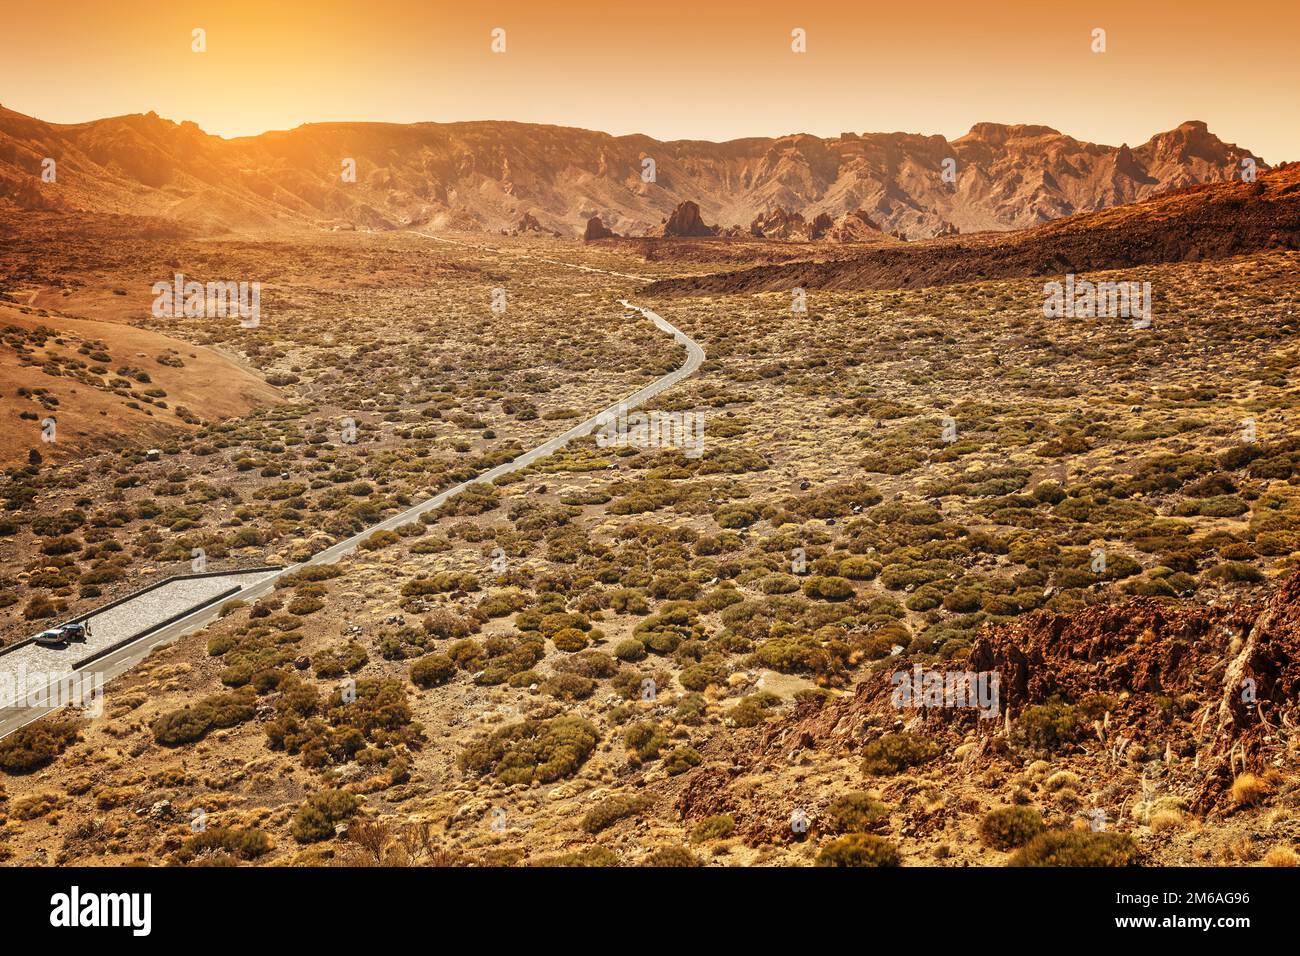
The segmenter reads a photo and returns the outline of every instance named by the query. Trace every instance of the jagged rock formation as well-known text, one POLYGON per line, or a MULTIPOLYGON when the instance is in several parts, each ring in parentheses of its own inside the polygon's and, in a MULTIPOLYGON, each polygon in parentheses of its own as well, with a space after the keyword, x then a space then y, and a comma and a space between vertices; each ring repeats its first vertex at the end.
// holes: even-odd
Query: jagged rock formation
POLYGON ((1154 263, 1211 260, 1263 250, 1300 248, 1300 164, 1289 163, 1260 174, 1255 182, 1228 182, 1190 186, 1132 204, 1053 221, 1018 233, 950 237, 938 242, 919 242, 875 248, 831 261, 806 260, 656 282, 649 288, 654 294, 704 292, 717 294, 819 288, 839 289, 921 287, 987 279, 1027 276, 1056 276, 1154 263))
POLYGON ((835 220, 826 236, 829 240, 837 242, 854 242, 882 240, 888 235, 862 210, 856 210, 835 220))
POLYGON ((809 224, 808 232, 810 240, 817 240, 823 238, 831 229, 835 222, 827 212, 821 212, 809 224))
POLYGON ((38 177, 22 174, 11 176, 0 174, 0 201, 6 198, 17 208, 27 210, 52 210, 65 209, 67 205, 55 184, 43 184, 38 177))
POLYGON ((664 222, 660 234, 666 237, 706 237, 718 235, 718 228, 704 223, 698 204, 693 201, 688 200, 681 203, 664 222))
POLYGON ((781 206, 772 211, 756 217, 750 224, 749 233, 753 237, 785 241, 814 241, 855 242, 881 240, 886 236, 864 211, 859 209, 834 219, 826 212, 820 212, 811 221, 807 221, 802 214, 786 212, 781 206))
POLYGON ((756 216, 750 225, 750 234, 756 237, 769 239, 786 240, 796 239, 805 240, 809 238, 808 225, 800 213, 788 213, 779 205, 774 211, 756 216))

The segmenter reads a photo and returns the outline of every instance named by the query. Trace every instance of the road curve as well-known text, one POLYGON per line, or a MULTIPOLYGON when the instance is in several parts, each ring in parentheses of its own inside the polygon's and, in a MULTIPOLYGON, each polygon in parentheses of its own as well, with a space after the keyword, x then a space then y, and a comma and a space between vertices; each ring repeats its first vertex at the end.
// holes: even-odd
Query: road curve
MULTIPOLYGON (((442 505, 474 484, 488 482, 528 467, 562 448, 573 440, 589 435, 609 416, 638 407, 698 371, 706 356, 700 345, 652 310, 621 299, 619 304, 639 313, 683 346, 687 356, 679 367, 548 441, 470 480, 456 485, 402 512, 376 524, 316 554, 306 561, 269 573, 244 587, 236 596, 239 600, 254 600, 272 591, 278 578, 287 573, 311 565, 332 564, 354 551, 361 541, 377 531, 395 529, 442 505)), ((154 649, 205 626, 218 616, 220 608, 219 604, 203 608, 93 663, 77 673, 102 674, 104 683, 134 666, 154 649)), ((0 713, 0 738, 59 708, 8 708, 0 713)), ((542 260, 583 271, 601 272, 623 278, 644 278, 548 259, 542 260)), ((427 239, 474 248, 483 247, 413 232, 427 239)))

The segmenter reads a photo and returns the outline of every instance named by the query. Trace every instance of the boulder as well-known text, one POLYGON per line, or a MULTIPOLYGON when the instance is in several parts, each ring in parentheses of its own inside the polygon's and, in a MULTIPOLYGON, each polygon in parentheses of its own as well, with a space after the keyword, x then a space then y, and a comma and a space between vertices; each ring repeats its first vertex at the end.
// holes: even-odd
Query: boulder
POLYGON ((617 234, 604 225, 601 219, 598 215, 594 215, 587 222, 583 237, 584 241, 590 241, 609 238, 618 238, 617 234))
POLYGON ((706 225, 703 221, 699 207, 694 201, 686 200, 679 204, 664 224, 662 234, 667 237, 709 237, 717 235, 718 227, 706 225))

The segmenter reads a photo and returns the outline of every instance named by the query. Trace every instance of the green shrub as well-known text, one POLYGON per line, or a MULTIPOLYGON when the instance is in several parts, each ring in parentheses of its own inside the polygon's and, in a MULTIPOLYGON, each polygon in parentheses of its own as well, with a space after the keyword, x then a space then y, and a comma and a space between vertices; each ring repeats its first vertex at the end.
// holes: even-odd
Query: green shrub
POLYGON ((1024 845, 1045 830, 1045 825, 1041 815, 1038 811, 1028 807, 1004 807, 992 811, 985 815, 979 826, 979 836, 986 845, 998 850, 1007 850, 1024 845))
POLYGON ((901 865, 899 854, 893 843, 879 836, 860 833, 852 833, 831 841, 821 849, 815 861, 815 867, 895 867, 901 865))
POLYGON ((207 649, 210 656, 222 656, 229 652, 240 644, 240 640, 237 636, 229 634, 218 634, 210 638, 208 642, 207 649))
POLYGON ((277 582, 277 588, 292 588, 305 583, 317 583, 338 578, 343 572, 343 568, 336 564, 305 565, 297 570, 282 575, 277 582))
POLYGON ((456 591, 478 591, 480 586, 477 575, 470 572, 459 573, 447 571, 438 573, 428 578, 417 578, 406 582, 400 590, 403 597, 421 597, 456 591))
POLYGON ((186 839, 179 850, 173 856, 174 861, 180 864, 189 864, 201 856, 225 853, 242 860, 252 860, 269 852, 272 846, 269 836, 262 830, 253 828, 245 829, 212 827, 186 839))
POLYGON ((803 586, 804 593, 810 597, 830 601, 841 601, 853 597, 854 593, 852 582, 843 577, 833 576, 815 576, 808 579, 803 586))
POLYGON ((624 732, 624 741, 629 750, 634 751, 639 759, 644 761, 658 758, 660 751, 668 742, 668 736, 657 723, 646 721, 631 724, 624 732))
POLYGON ((779 699, 776 695, 764 692, 745 696, 724 715, 738 727, 753 727, 763 722, 767 716, 765 711, 779 703, 779 699))
POLYGON ((426 688, 443 684, 451 680, 456 672, 456 665, 447 655, 434 653, 426 655, 414 661, 410 668, 410 679, 415 685, 426 688))
POLYGON ((619 664, 609 655, 599 650, 586 650, 556 662, 553 669, 558 673, 571 673, 590 678, 606 678, 615 676, 619 671, 619 664))
POLYGON ((250 606, 248 602, 235 598, 233 598, 222 603, 220 610, 220 616, 223 618, 237 610, 250 606))
POLYGON ((852 556, 842 560, 837 569, 840 577, 853 581, 872 580, 879 572, 880 566, 862 556, 852 556))
POLYGON ((47 765, 62 753, 78 737, 78 723, 72 720, 43 719, 19 728, 0 742, 0 769, 11 774, 23 774, 47 765))
POLYGON ((697 750, 691 747, 679 747, 670 753, 664 760, 663 767, 670 776, 679 775, 699 765, 702 761, 702 757, 697 750))
POLYGON ((693 665, 685 668, 678 674, 678 683, 685 689, 689 691, 703 691, 720 676, 717 668, 704 665, 693 665))
POLYGON ((634 638, 629 638, 620 642, 614 649, 614 655, 621 660, 628 662, 634 662, 645 658, 647 654, 645 644, 641 641, 634 638))
POLYGON ((848 644, 838 639, 824 640, 815 634, 791 634, 764 641, 754 652, 754 661, 763 666, 784 673, 808 673, 824 680, 838 680, 846 670, 851 650, 848 644))
POLYGON ((703 865, 697 857, 684 847, 678 846, 665 846, 656 849, 647 857, 641 865, 648 867, 697 867, 703 865))
POLYGON ((256 713, 256 697, 249 688, 234 692, 209 696, 192 706, 188 706, 162 714, 150 726, 157 742, 166 746, 174 746, 199 740, 215 729, 232 727, 251 719, 256 713))
POLYGON ((24 620, 37 620, 56 616, 59 612, 59 607, 45 595, 37 594, 30 599, 23 612, 24 620))
POLYGON ((541 858, 528 864, 533 867, 615 867, 619 865, 619 858, 615 852, 605 847, 597 845, 575 852, 541 858))
POLYGON ((389 530, 381 530, 375 532, 360 542, 359 547, 365 550, 373 551, 382 549, 396 543, 401 540, 401 536, 395 531, 389 530))
POLYGON ((597 685, 593 679, 578 674, 561 672, 553 675, 540 683, 539 690, 543 693, 561 700, 574 701, 586 699, 594 692, 597 685))
POLYGON ((345 674, 359 670, 368 662, 368 654, 363 645, 351 639, 346 645, 321 652, 313 657, 312 662, 317 677, 327 679, 341 677, 345 674))
POLYGON ((611 610, 621 614, 643 615, 648 613, 649 606, 643 595, 638 590, 627 588, 618 588, 609 592, 607 596, 608 605, 611 610))
POLYGON ((1086 723, 1074 706, 1057 701, 1025 708, 1016 723, 1013 738, 1019 743, 1041 752, 1053 753, 1077 741, 1086 734, 1086 723))
POLYGON ((1041 833, 1018 851, 1008 862, 1009 866, 1116 867, 1135 866, 1138 860, 1140 850, 1129 834, 1103 831, 1054 830, 1041 833))
POLYGON ((1226 561, 1206 571, 1202 576, 1202 581, 1216 582, 1228 584, 1241 583, 1261 583, 1264 579, 1263 573, 1253 565, 1237 561, 1226 561))
POLYGON ((866 744, 863 749, 862 772, 869 775, 892 775, 914 766, 924 764, 938 755, 940 748, 933 741, 912 733, 903 732, 886 734, 866 744))
POLYGON ((886 805, 862 792, 848 793, 831 803, 823 813, 824 827, 828 833, 835 834, 860 833, 874 829, 888 818, 888 809, 886 805))
POLYGON ((797 591, 800 587, 799 580, 793 575, 782 573, 774 573, 764 578, 758 582, 758 587, 766 594, 785 594, 797 591))
POLYGON ((693 636, 696 613, 694 607, 687 602, 674 601, 664 604, 659 612, 639 622, 634 629, 633 636, 644 644, 646 650, 658 654, 670 654, 675 651, 681 642, 693 636))
POLYGON ((727 529, 738 529, 747 527, 759 520, 761 513, 760 509, 757 505, 742 503, 722 507, 715 513, 715 519, 720 527, 727 529))
POLYGON ((604 799, 587 813, 581 822, 582 829, 589 834, 594 834, 604 830, 621 820, 640 813, 654 802, 651 797, 636 794, 634 795, 617 795, 604 799))
POLYGON ((484 739, 465 748, 458 759, 458 765, 463 772, 479 775, 491 775, 505 784, 549 783, 572 774, 589 758, 599 740, 599 734, 592 724, 576 716, 562 716, 546 720, 528 720, 501 728, 484 739))
POLYGON ((552 641, 556 649, 565 652, 571 653, 583 650, 588 646, 588 636, 577 628, 564 628, 552 635, 552 641))
POLYGON ((979 610, 983 603, 983 596, 981 592, 973 588, 959 587, 948 592, 942 600, 942 604, 945 610, 956 613, 968 613, 979 610))
POLYGON ((421 725, 413 721, 405 683, 391 679, 361 679, 354 684, 355 697, 345 701, 344 687, 337 687, 323 703, 315 686, 295 676, 283 681, 281 693, 275 704, 276 718, 263 726, 271 749, 302 755, 304 765, 313 768, 342 763, 355 759, 368 746, 390 755, 396 746, 417 747, 423 736, 421 725))
POLYGON ((359 799, 349 791, 332 789, 313 793, 300 807, 292 821, 291 832, 296 841, 303 843, 318 842, 334 837, 335 825, 355 814, 360 804, 359 799))
POLYGON ((725 839, 731 836, 735 829, 735 820, 730 814, 722 814, 708 817, 700 821, 691 831, 690 840, 694 843, 700 843, 720 839, 725 839))
POLYGON ((299 595, 290 602, 286 609, 288 613, 299 616, 308 616, 324 607, 324 602, 317 597, 306 595, 299 595))

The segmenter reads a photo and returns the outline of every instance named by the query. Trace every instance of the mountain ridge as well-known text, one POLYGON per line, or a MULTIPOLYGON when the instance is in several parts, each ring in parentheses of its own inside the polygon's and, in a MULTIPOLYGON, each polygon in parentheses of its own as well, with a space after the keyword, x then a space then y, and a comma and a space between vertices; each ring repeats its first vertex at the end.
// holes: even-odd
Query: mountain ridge
POLYGON ((227 140, 204 132, 192 121, 174 122, 149 113, 56 125, 0 107, 0 201, 23 208, 77 209, 181 219, 206 229, 297 228, 383 229, 412 227, 508 231, 529 214, 547 231, 579 238, 594 215, 620 236, 660 233, 680 204, 690 201, 724 234, 749 234, 755 221, 781 210, 811 222, 824 214, 834 221, 857 212, 887 233, 913 239, 963 232, 1025 228, 1053 219, 1139 200, 1168 189, 1238 178, 1242 159, 1268 169, 1261 157, 1215 136, 1202 121, 1187 121, 1138 145, 1114 147, 1080 141, 1045 125, 980 122, 958 139, 915 133, 843 133, 833 139, 804 133, 723 141, 660 140, 641 134, 615 135, 572 127, 491 120, 444 123, 325 122, 227 140), (41 182, 41 162, 48 155, 59 165, 56 183, 41 182), (356 182, 343 182, 342 163, 356 161, 356 182), (652 159, 653 182, 642 179, 652 159))

